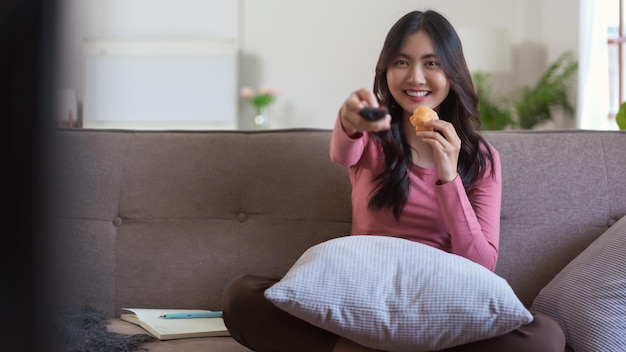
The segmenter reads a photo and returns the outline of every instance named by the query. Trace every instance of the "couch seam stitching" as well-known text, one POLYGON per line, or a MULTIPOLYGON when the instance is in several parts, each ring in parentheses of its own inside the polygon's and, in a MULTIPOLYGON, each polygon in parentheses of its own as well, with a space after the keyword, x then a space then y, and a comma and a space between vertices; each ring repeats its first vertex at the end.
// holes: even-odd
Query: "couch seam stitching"
POLYGON ((602 138, 597 137, 600 141, 604 172, 605 184, 606 189, 605 191, 606 197, 605 199, 607 207, 607 215, 606 213, 607 225, 611 215, 611 200, 609 180, 608 171, 608 162, 605 150, 606 146, 602 138))

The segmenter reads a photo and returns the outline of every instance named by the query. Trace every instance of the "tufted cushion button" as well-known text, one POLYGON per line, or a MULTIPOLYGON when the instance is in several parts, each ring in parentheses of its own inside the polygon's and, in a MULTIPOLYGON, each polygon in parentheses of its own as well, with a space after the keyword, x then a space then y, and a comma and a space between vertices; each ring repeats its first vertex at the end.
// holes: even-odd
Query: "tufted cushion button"
POLYGON ((237 219, 241 222, 245 222, 246 221, 248 216, 247 215, 247 214, 242 212, 237 215, 237 219))
POLYGON ((616 219, 612 218, 610 218, 607 223, 609 227, 610 227, 616 223, 617 221, 616 219))
POLYGON ((123 222, 123 221, 121 217, 117 217, 113 219, 113 224, 116 226, 121 226, 123 222))

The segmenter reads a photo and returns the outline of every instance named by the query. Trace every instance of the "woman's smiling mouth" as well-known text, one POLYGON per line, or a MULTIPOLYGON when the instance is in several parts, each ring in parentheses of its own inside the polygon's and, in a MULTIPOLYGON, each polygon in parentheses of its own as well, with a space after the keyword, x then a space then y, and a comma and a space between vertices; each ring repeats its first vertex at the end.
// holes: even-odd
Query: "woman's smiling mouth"
POLYGON ((427 91, 416 91, 406 90, 405 92, 408 96, 413 97, 421 98, 424 97, 430 93, 427 91))

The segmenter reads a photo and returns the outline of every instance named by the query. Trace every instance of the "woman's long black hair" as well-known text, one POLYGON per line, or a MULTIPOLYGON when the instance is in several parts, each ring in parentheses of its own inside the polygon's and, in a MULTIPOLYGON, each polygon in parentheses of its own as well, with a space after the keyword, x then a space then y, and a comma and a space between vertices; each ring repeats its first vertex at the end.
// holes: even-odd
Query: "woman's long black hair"
POLYGON ((480 125, 478 99, 463 53, 460 39, 451 24, 441 15, 433 11, 415 11, 407 14, 397 21, 387 35, 377 64, 374 85, 374 91, 382 105, 389 108, 392 117, 391 130, 371 134, 382 146, 385 157, 386 168, 372 181, 378 183, 368 205, 372 209, 392 208, 397 220, 407 202, 409 191, 409 181, 408 170, 412 163, 411 150, 403 132, 403 109, 391 95, 386 76, 387 68, 400 52, 407 37, 416 32, 422 30, 429 34, 442 68, 450 83, 450 92, 440 106, 438 113, 441 118, 453 124, 462 143, 458 163, 458 171, 466 191, 469 192, 478 179, 485 175, 487 159, 493 166, 493 156, 489 147, 485 154, 479 144, 489 146, 477 130, 480 125))

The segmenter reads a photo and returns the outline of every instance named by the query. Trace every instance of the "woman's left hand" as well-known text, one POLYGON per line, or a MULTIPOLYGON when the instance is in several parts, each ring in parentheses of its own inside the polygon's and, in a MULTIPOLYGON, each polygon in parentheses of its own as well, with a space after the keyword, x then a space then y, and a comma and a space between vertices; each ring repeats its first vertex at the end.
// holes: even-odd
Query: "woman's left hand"
POLYGON ((443 183, 452 182, 457 176, 457 171, 458 159, 461 146, 461 142, 453 125, 446 121, 439 119, 424 122, 425 126, 434 128, 435 131, 426 131, 416 132, 417 136, 422 138, 424 142, 431 145, 436 165, 439 180, 443 183))

